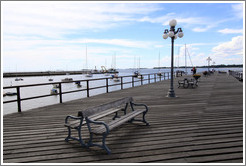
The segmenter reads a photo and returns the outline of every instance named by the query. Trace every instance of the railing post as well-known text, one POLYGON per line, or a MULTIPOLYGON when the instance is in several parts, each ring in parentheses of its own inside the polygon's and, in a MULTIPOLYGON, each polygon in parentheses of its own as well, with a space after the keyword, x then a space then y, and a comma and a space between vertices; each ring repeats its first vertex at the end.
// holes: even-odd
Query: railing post
POLYGON ((89 80, 86 80, 87 84, 87 97, 89 97, 89 80))
POLYGON ((168 73, 168 80, 169 78, 169 71, 168 73))
POLYGON ((134 77, 132 75, 132 87, 134 87, 134 77))
POLYGON ((150 74, 148 74, 148 82, 150 85, 150 74))
POLYGON ((154 79, 156 83, 156 74, 154 74, 154 79))
POLYGON ((159 81, 161 81, 161 73, 159 76, 159 81))
POLYGON ((165 72, 164 74, 164 81, 165 79, 165 72))
POLYGON ((62 103, 62 87, 60 82, 59 84, 59 91, 60 103, 62 103))
POLYGON ((121 77, 121 89, 123 89, 123 77, 121 77))
POLYGON ((141 75, 141 85, 143 85, 143 75, 141 75))
POLYGON ((16 88, 17 94, 17 102, 18 108, 18 112, 21 112, 21 104, 20 91, 20 87, 18 87, 16 88))
POLYGON ((106 93, 108 93, 108 78, 106 78, 106 93))

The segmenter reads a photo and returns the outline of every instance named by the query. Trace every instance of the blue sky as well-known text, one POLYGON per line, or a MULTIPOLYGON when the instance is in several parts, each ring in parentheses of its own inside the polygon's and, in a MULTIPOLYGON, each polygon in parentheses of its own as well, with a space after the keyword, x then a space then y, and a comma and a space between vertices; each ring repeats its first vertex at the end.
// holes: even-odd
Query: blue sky
MULTIPOLYGON (((184 33, 184 37, 175 40, 175 60, 174 64, 180 66, 184 65, 185 44, 193 65, 198 66, 207 64, 206 58, 210 56, 212 60, 215 64, 243 64, 245 51, 244 47, 245 43, 244 32, 244 2, 228 1, 221 3, 202 2, 171 3, 146 1, 138 2, 85 2, 75 1, 71 2, 65 1, 33 1, 7 2, 5 1, 1 3, 1 32, 2 48, 1 52, 2 64, 2 68, 4 72, 16 71, 36 71, 59 70, 80 70, 86 67, 86 47, 87 45, 88 68, 94 69, 95 65, 99 70, 103 65, 108 68, 112 67, 112 56, 116 55, 116 68, 129 68, 138 67, 135 59, 140 59, 140 67, 145 68, 150 68, 158 66, 160 51, 160 66, 170 66, 171 42, 170 38, 164 40, 162 36, 164 29, 169 29, 169 21, 173 19, 177 20, 177 28, 181 27, 184 33)), ((191 65, 190 61, 187 57, 187 64, 191 65)))

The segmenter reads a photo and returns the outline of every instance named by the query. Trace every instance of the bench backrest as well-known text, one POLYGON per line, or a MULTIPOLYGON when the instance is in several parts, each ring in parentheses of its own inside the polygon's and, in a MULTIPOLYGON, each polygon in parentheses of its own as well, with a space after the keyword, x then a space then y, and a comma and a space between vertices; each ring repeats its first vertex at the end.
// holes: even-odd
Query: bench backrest
POLYGON ((131 97, 124 97, 126 98, 119 99, 115 101, 108 103, 100 105, 95 107, 89 108, 83 111, 79 111, 78 114, 78 116, 83 116, 84 118, 94 114, 98 113, 102 111, 104 111, 108 109, 117 107, 121 105, 129 103, 133 101, 133 98, 131 97))

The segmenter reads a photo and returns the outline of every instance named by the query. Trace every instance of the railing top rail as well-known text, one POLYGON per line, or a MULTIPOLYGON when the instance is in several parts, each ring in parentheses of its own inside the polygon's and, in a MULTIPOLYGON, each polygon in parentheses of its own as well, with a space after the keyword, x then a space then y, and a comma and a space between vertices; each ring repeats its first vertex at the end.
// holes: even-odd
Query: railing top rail
MULTIPOLYGON (((109 77, 104 77, 100 78, 90 79, 76 80, 64 82, 62 81, 49 83, 33 84, 22 85, 12 86, 7 86, 2 88, 4 89, 8 89, 20 87, 26 87, 37 86, 50 85, 62 83, 63 84, 67 83, 71 83, 79 81, 81 82, 92 81, 103 80, 111 78, 109 77)), ((128 77, 132 77, 135 75, 129 75, 125 76, 119 76, 120 78, 123 77, 123 78, 128 77)), ((149 75, 153 75, 158 73, 150 73, 148 74, 141 74, 142 76, 149 75)), ((164 73, 169 73, 167 72, 161 72, 164 73)))

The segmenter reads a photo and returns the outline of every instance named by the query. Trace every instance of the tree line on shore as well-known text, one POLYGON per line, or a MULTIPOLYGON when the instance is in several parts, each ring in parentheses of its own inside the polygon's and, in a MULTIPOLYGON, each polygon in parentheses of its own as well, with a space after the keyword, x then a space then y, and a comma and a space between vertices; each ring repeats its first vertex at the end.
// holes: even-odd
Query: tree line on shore
MULTIPOLYGON (((243 64, 233 64, 229 65, 221 64, 219 65, 211 65, 209 66, 211 69, 211 67, 214 68, 236 68, 239 67, 237 68, 243 67, 243 64)), ((207 68, 209 67, 208 66, 186 66, 186 68, 194 68, 192 67, 201 68, 207 68)), ((154 69, 162 69, 169 68, 171 67, 154 67, 154 69)), ((178 66, 180 67, 175 66, 174 68, 185 68, 185 66, 178 66)))

